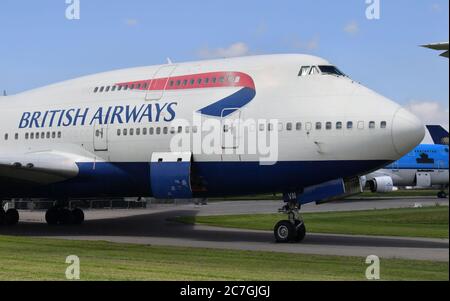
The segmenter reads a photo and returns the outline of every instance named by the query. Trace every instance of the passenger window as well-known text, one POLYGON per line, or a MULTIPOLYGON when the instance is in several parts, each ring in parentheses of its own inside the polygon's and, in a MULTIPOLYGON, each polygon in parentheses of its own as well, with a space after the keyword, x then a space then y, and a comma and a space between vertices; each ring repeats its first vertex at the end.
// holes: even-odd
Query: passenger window
POLYGON ((100 93, 104 91, 104 87, 102 86, 99 91, 100 93))
POLYGON ((387 127, 387 122, 386 121, 382 121, 381 123, 381 127, 382 129, 386 129, 387 127))
POLYGON ((327 122, 326 125, 326 130, 332 130, 332 123, 331 122, 327 122))
POLYGON ((298 122, 296 125, 296 130, 299 131, 302 129, 302 123, 298 122))
POLYGON ((337 122, 336 124, 336 128, 337 130, 341 130, 343 126, 342 122, 337 122))
POLYGON ((55 139, 56 137, 56 132, 52 132, 52 139, 55 139))
POLYGON ((128 132, 128 130, 127 129, 123 129, 123 135, 126 136, 127 136, 128 132))
POLYGON ((195 81, 196 80, 192 79, 191 78, 190 85, 194 85, 195 81))
POLYGON ((59 131, 57 134, 57 136, 58 138, 62 138, 62 132, 59 131))
POLYGON ((312 123, 308 122, 307 124, 306 122, 306 129, 307 131, 311 131, 312 129, 312 123))
POLYGON ((150 128, 149 129, 149 133, 150 135, 154 135, 154 128, 152 127, 150 128))
POLYGON ((17 132, 15 135, 15 140, 18 140, 19 138, 19 134, 17 132))
POLYGON ((264 130, 265 132, 265 124, 261 123, 260 125, 259 123, 259 131, 263 132, 264 130))
POLYGON ((353 129, 353 122, 349 121, 348 123, 347 121, 347 129, 353 129))
POLYGON ((292 131, 293 127, 293 124, 291 123, 287 123, 286 129, 289 131, 292 131))
POLYGON ((25 139, 28 140, 29 138, 29 133, 26 133, 25 135, 25 139))
POLYGON ((120 136, 121 134, 121 130, 119 128, 117 131, 117 136, 120 136))
POLYGON ((182 133, 183 129, 180 125, 178 128, 178 133, 182 133))
POLYGON ((139 136, 141 132, 140 128, 137 128, 136 131, 136 135, 138 135, 139 136))
POLYGON ((105 90, 105 92, 109 92, 110 88, 110 86, 107 86, 105 90))
POLYGON ((31 133, 30 135, 30 139, 34 139, 34 133, 31 133))
POLYGON ((369 124, 369 128, 371 129, 375 129, 376 125, 377 124, 373 121, 372 120, 369 124))
POLYGON ((118 91, 121 91, 122 90, 122 86, 118 86, 118 91))
POLYGON ((145 135, 147 135, 147 130, 148 132, 147 128, 143 128, 142 130, 142 134, 145 135))
POLYGON ((99 89, 100 88, 96 87, 95 86, 94 93, 97 93, 99 89))
POLYGON ((129 135, 132 136, 134 135, 134 130, 132 127, 129 131, 129 135))
POLYGON ((299 73, 299 76, 304 76, 308 75, 310 70, 310 66, 304 66, 302 67, 301 68, 301 69, 299 73))
POLYGON ((358 124, 358 129, 363 130, 365 128, 365 124, 364 121, 359 121, 358 124))
POLYGON ((321 130, 322 128, 322 123, 321 122, 317 122, 316 125, 316 130, 321 130))
POLYGON ((158 127, 156 129, 156 134, 159 135, 161 134, 161 129, 162 128, 158 127))
POLYGON ((41 139, 45 139, 45 132, 42 132, 41 135, 41 139))
POLYGON ((283 131, 284 127, 283 123, 279 122, 278 125, 278 130, 279 132, 283 131))
POLYGON ((114 92, 115 91, 117 87, 116 86, 112 86, 112 89, 110 89, 114 92))
POLYGON ((47 132, 46 137, 47 139, 51 139, 50 138, 51 133, 49 132, 47 132))

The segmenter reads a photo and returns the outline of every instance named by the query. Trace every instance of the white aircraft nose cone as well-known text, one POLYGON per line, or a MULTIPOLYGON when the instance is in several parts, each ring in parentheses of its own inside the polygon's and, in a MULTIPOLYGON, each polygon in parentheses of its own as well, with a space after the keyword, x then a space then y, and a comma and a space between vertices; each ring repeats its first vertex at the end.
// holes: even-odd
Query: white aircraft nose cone
POLYGON ((397 112, 394 117, 392 129, 393 143, 396 150, 400 156, 403 156, 413 149, 422 142, 425 136, 425 127, 421 121, 414 115, 405 109, 401 108, 397 112))

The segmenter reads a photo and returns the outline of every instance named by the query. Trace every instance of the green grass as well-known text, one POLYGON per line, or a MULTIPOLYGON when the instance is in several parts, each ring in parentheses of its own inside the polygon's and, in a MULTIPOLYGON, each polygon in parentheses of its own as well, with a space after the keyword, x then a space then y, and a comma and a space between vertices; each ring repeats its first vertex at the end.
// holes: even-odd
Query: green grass
MULTIPOLYGON (((81 262, 81 280, 364 280, 366 267, 365 258, 329 256, 319 256, 265 252, 235 251, 188 248, 162 247, 110 243, 104 242, 71 241, 0 236, 0 280, 65 280, 65 260, 68 255, 78 255, 81 262)), ((440 262, 381 259, 381 280, 449 280, 448 263, 440 262)))
MULTIPOLYGON (((365 191, 365 192, 356 196, 351 197, 348 199, 369 198, 374 198, 397 197, 436 197, 439 190, 399 190, 395 191, 386 193, 373 193, 369 191, 365 191)), ((282 194, 262 194, 260 195, 242 196, 238 197, 218 198, 211 198, 207 200, 211 201, 242 201, 265 200, 282 200, 282 194)))
MULTIPOLYGON (((393 209, 364 211, 342 212, 304 213, 303 215, 308 232, 317 233, 327 233, 359 235, 401 236, 408 237, 449 238, 449 208, 445 206, 436 206, 438 207, 393 209)), ((204 224, 213 226, 248 229, 261 230, 272 230, 274 226, 279 220, 286 219, 286 215, 276 214, 264 214, 260 215, 207 216, 187 217, 180 217, 179 221, 190 223, 204 224)))

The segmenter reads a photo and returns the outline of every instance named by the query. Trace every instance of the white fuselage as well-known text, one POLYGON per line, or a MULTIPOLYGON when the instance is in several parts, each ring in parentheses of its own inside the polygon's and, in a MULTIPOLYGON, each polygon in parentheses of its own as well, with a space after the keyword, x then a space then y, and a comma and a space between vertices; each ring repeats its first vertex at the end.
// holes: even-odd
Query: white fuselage
MULTIPOLYGON (((266 188, 283 190, 295 185, 295 177, 300 182, 293 189, 302 188, 304 179, 315 178, 314 183, 327 180, 334 161, 336 169, 330 176, 342 176, 361 175, 376 169, 387 163, 397 160, 417 145, 423 137, 423 126, 418 120, 395 103, 379 95, 347 77, 320 73, 298 76, 302 66, 330 65, 325 61, 317 57, 298 55, 273 55, 128 69, 89 76, 6 97, 0 98, 0 157, 5 154, 27 155, 50 151, 69 154, 66 158, 75 160, 77 164, 119 164, 134 164, 151 162, 153 154, 174 152, 172 141, 177 132, 188 133, 192 143, 177 150, 193 154, 192 164, 197 164, 202 177, 214 194, 225 194, 229 185, 241 186, 234 193, 245 193, 246 184, 225 180, 223 187, 217 183, 220 171, 226 172, 221 177, 231 177, 242 168, 244 174, 248 165, 260 163, 262 154, 247 152, 237 153, 232 151, 248 142, 245 134, 226 131, 223 126, 225 119, 239 120, 240 125, 249 120, 256 121, 255 126, 249 128, 249 132, 268 131, 271 122, 278 133, 275 161, 265 167, 251 167, 255 179, 249 179, 249 193, 257 192, 257 186, 267 183, 263 178, 286 177, 287 188, 275 186, 266 188), (208 133, 197 129, 201 139, 194 140, 193 127, 200 116, 203 121, 216 120, 222 126, 216 136, 222 139, 213 153, 195 144, 208 138, 208 133), (241 92, 251 100, 239 107, 234 106, 239 100, 230 100, 230 107, 212 108, 223 113, 218 116, 203 114, 201 110, 220 100, 241 92), (219 81, 222 74, 234 74, 233 83, 212 85, 209 81, 215 75, 219 81), (303 167, 295 172, 280 165, 301 162, 303 167), (208 162, 215 164, 214 170, 205 170, 208 162), (158 89, 156 78, 165 84, 158 89), (231 140, 224 141, 224 135, 232 135, 231 140), (191 78, 197 82, 189 87, 191 78), (184 87, 183 79, 189 81, 184 87), (215 173, 217 177, 206 178, 215 173), (128 89, 118 89, 127 85, 128 89), (177 89, 178 79, 181 83, 177 89)), ((86 196, 96 193, 90 187, 86 196)), ((138 171, 133 177, 142 176, 138 171)))

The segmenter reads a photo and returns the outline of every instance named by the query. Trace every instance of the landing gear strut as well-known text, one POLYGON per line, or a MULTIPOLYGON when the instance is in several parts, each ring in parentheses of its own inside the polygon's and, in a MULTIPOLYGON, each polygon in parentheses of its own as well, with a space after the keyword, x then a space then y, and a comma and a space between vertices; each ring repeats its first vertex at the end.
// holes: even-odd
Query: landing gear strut
POLYGON ((84 213, 81 209, 77 208, 71 210, 66 208, 58 207, 53 207, 48 209, 45 216, 46 221, 48 225, 81 225, 84 221, 84 213))
POLYGON ((297 201, 289 201, 279 212, 288 214, 288 220, 283 220, 277 223, 274 229, 275 238, 278 243, 299 242, 303 241, 306 235, 306 228, 302 218, 299 213, 301 206, 297 201))

